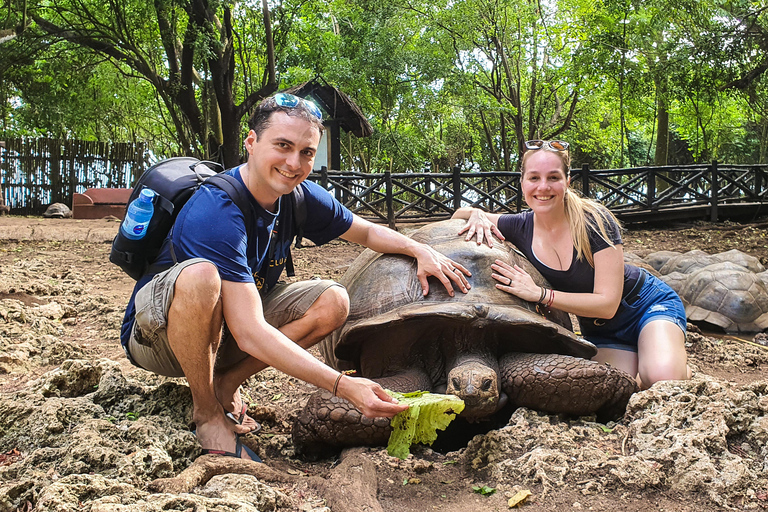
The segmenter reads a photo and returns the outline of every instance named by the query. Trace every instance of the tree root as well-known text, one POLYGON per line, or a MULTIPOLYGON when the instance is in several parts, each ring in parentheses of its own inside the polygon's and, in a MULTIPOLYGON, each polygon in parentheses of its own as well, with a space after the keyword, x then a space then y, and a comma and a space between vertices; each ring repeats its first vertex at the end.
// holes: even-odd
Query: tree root
POLYGON ((149 483, 147 488, 150 493, 167 493, 176 494, 187 493, 196 487, 202 486, 215 476, 230 473, 251 475, 262 481, 269 482, 294 483, 298 482, 298 477, 274 470, 265 464, 243 459, 208 454, 200 456, 187 468, 175 477, 157 479, 149 483))
POLYGON ((375 464, 364 454, 365 448, 352 448, 342 452, 340 464, 335 467, 326 478, 317 476, 305 477, 297 476, 273 469, 263 463, 217 455, 202 455, 176 477, 156 479, 148 484, 147 491, 154 493, 182 494, 204 485, 214 476, 231 473, 251 475, 264 482, 270 482, 307 485, 317 491, 335 512, 384 512, 377 498, 378 486, 375 464))
POLYGON ((350 448, 342 452, 340 464, 334 468, 327 479, 320 479, 312 485, 326 500, 329 507, 335 512, 385 512, 377 499, 378 487, 378 482, 375 465, 370 458, 364 455, 366 448, 350 448))

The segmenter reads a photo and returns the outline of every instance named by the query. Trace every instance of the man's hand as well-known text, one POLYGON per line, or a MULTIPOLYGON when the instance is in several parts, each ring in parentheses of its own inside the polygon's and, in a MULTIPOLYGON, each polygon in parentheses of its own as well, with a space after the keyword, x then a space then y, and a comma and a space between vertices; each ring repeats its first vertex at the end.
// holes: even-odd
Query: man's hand
POLYGON ((467 293, 471 287, 466 277, 471 277, 471 272, 463 266, 455 262, 426 244, 423 244, 415 251, 417 263, 417 276, 421 284, 424 297, 429 293, 428 276, 434 276, 442 283, 451 297, 455 296, 453 284, 455 283, 463 293, 467 293))
POLYGON ((381 253, 387 253, 402 254, 414 257, 417 261, 418 269, 417 276, 421 284, 424 297, 429 291, 428 276, 434 276, 443 284, 450 296, 454 296, 454 282, 464 294, 471 288, 466 278, 472 275, 466 268, 428 246, 410 239, 395 231, 383 226, 373 224, 365 220, 355 216, 352 224, 347 232, 342 235, 343 239, 359 244, 381 253))
POLYGON ((340 378, 337 390, 337 395, 349 401, 357 407, 363 415, 371 418, 380 417, 392 417, 410 407, 405 404, 399 404, 397 400, 392 397, 377 383, 368 379, 362 378, 352 377, 345 375, 340 378))

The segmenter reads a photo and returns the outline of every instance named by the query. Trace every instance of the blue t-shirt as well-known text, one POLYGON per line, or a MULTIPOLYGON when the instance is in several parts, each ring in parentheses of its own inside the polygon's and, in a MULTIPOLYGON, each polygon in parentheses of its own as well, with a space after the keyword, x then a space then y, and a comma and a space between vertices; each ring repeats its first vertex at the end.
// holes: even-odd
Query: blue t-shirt
MULTIPOLYGON (((260 206, 252 196, 248 194, 253 235, 249 238, 247 234, 244 214, 225 192, 216 186, 203 184, 192 196, 180 211, 172 229, 164 242, 159 255, 152 268, 162 270, 174 265, 170 245, 172 240, 174 253, 178 262, 193 258, 204 258, 216 264, 222 280, 245 283, 254 282, 261 293, 265 293, 276 284, 285 266, 290 246, 295 236, 290 202, 286 195, 280 199, 277 213, 271 213, 260 206)), ((303 236, 317 245, 327 243, 345 233, 352 224, 353 214, 325 190, 313 182, 305 181, 298 186, 303 187, 307 216, 303 236)), ((138 280, 127 307, 121 331, 121 343, 127 346, 135 317, 135 296, 137 291, 152 279, 156 272, 150 272, 138 280)), ((239 167, 226 171, 243 183, 239 167)))
MULTIPOLYGON (((498 222, 499 231, 503 234, 506 240, 512 243, 519 249, 550 284, 557 290, 573 293, 590 293, 594 291, 595 270, 585 259, 577 260, 575 247, 569 269, 563 270, 553 269, 540 261, 533 252, 532 245, 534 223, 532 210, 518 214, 506 214, 499 217, 498 222)), ((636 283, 640 275, 640 270, 632 265, 624 264, 624 280, 622 297, 626 296, 636 283)), ((604 240, 598 231, 588 225, 588 234, 592 255, 611 246, 608 241, 604 240)), ((606 231, 613 244, 622 244, 619 226, 611 220, 606 227, 606 231)))

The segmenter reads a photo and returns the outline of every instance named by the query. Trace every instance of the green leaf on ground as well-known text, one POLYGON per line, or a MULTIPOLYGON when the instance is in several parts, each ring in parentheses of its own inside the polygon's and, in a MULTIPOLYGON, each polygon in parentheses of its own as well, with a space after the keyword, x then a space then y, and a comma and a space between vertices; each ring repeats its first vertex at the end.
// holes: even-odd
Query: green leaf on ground
POLYGON ((390 437, 387 449, 389 455, 402 459, 406 459, 410 452, 410 445, 418 443, 430 445, 437 439, 437 430, 444 430, 450 423, 464 408, 464 402, 455 396, 419 391, 408 393, 399 393, 387 390, 387 392, 401 403, 409 404, 409 409, 400 413, 393 418, 392 423, 393 431, 390 437))

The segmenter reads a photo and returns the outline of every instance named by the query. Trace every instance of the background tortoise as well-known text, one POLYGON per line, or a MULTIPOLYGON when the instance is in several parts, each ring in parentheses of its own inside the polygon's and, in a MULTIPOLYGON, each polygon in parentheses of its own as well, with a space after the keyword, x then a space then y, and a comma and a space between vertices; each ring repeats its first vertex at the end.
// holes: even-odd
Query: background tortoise
MULTIPOLYGON (((665 250, 651 253, 641 259, 645 260, 644 261, 658 272, 660 272, 661 268, 673 257, 681 255, 682 253, 675 251, 669 251, 665 250)), ((632 261, 628 261, 629 263, 633 263, 632 261)))
POLYGON ((708 265, 687 276, 679 292, 686 305, 686 315, 691 322, 705 322, 722 328, 727 332, 759 332, 768 328, 768 289, 758 275, 742 266, 728 261, 708 265))
POLYGON ((72 212, 68 206, 62 203, 54 203, 49 205, 46 210, 42 215, 45 218, 72 218, 72 212))
POLYGON ((768 328, 768 290, 762 275, 765 270, 759 259, 736 249, 711 255, 699 250, 690 251, 682 254, 663 251, 652 253, 645 257, 645 261, 651 265, 658 265, 659 261, 664 261, 660 268, 661 278, 676 291, 685 304, 687 320, 696 323, 704 323, 721 328, 727 332, 759 332, 768 328))
MULTIPOLYGON (((470 292, 450 298, 440 283, 431 278, 429 296, 423 298, 414 259, 395 255, 383 255, 367 250, 357 258, 341 280, 349 292, 351 308, 347 323, 323 341, 320 347, 327 363, 340 370, 352 369, 392 390, 404 392, 419 390, 456 394, 466 402, 461 418, 472 421, 492 417, 506 402, 552 413, 580 415, 595 414, 604 419, 622 416, 630 396, 636 389, 635 380, 623 371, 587 360, 596 353, 595 347, 572 333, 568 315, 555 310, 542 317, 532 304, 496 289, 490 265, 497 258, 523 267, 540 285, 546 282, 512 244, 498 243, 494 248, 465 241, 456 234, 464 223, 463 219, 430 224, 412 233, 412 238, 427 243, 472 271, 470 292)), ((322 390, 312 395, 293 425, 293 439, 298 452, 312 455, 326 446, 385 445, 390 431, 389 418, 364 418, 351 404, 322 390)))
POLYGON ((659 268, 659 274, 666 275, 675 272, 679 272, 685 274, 689 274, 708 265, 722 261, 715 257, 697 249, 681 254, 675 255, 669 258, 664 265, 659 268))

